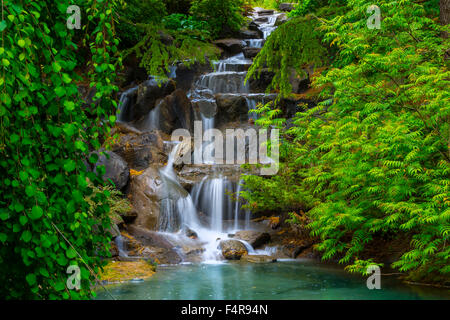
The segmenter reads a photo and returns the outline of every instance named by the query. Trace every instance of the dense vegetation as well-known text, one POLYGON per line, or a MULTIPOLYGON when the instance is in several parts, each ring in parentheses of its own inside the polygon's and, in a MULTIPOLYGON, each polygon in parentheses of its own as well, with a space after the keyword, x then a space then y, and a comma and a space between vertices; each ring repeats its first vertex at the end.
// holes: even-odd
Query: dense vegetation
POLYGON ((82 30, 71 30, 66 27, 67 9, 71 1, 48 2, 44 1, 2 1, 3 19, 0 24, 2 35, 0 50, 1 65, 0 144, 1 159, 0 260, 0 297, 5 298, 36 299, 80 298, 91 297, 90 286, 102 264, 101 257, 109 256, 110 228, 108 191, 99 189, 93 197, 94 187, 103 185, 102 177, 88 171, 83 158, 95 164, 97 156, 88 157, 89 151, 100 147, 100 138, 105 135, 115 120, 113 94, 117 88, 113 85, 118 41, 114 37, 114 13, 119 2, 111 1, 105 3, 87 0, 77 2, 81 8, 86 22, 82 30), (67 276, 66 269, 72 265, 80 266, 82 290, 67 290, 66 285, 67 276), (96 90, 92 101, 86 101, 79 91, 79 82, 85 83, 87 88, 96 90), (81 53, 86 58, 82 62, 77 55, 81 53), (89 205, 87 198, 96 206, 89 205), (81 69, 85 78, 79 76, 81 69))
MULTIPOLYGON (((449 280, 450 188, 450 118, 448 58, 449 54, 448 28, 439 16, 439 0, 404 1, 378 0, 382 12, 381 29, 367 28, 369 0, 303 0, 290 15, 290 19, 270 36, 250 70, 248 78, 257 77, 262 67, 276 74, 267 90, 279 92, 279 99, 258 109, 260 126, 281 128, 282 134, 280 173, 273 177, 244 176, 247 191, 242 194, 254 212, 290 212, 292 223, 307 223, 325 259, 338 259, 352 271, 364 272, 367 265, 383 263, 367 253, 380 240, 407 239, 409 244, 393 266, 415 280, 444 284, 449 280), (290 77, 293 71, 300 74, 313 65, 313 106, 306 106, 291 119, 283 118, 281 99, 291 95, 290 77)), ((19 1, 3 0, 2 5, 0 60, 0 172, 0 297, 11 299, 87 299, 92 297, 92 286, 105 258, 110 257, 111 217, 129 208, 118 192, 104 185, 102 166, 95 173, 88 169, 99 159, 92 151, 100 149, 116 120, 118 74, 125 59, 134 55, 150 75, 165 77, 173 64, 204 62, 217 56, 218 50, 210 42, 239 30, 245 21, 242 14, 249 4, 276 8, 280 1, 206 0, 78 0, 82 21, 80 30, 67 28, 67 9, 74 1, 19 1), (80 266, 82 290, 67 290, 67 268, 72 265, 80 266)))
POLYGON ((448 60, 446 54, 449 48, 449 42, 439 21, 439 1, 378 1, 382 15, 381 29, 369 29, 366 23, 371 14, 366 11, 373 2, 364 0, 322 1, 319 7, 305 0, 290 14, 295 17, 275 31, 255 61, 249 76, 257 76, 259 66, 266 64, 276 75, 270 89, 279 90, 281 97, 291 93, 287 72, 292 68, 299 70, 315 63, 314 90, 320 91, 319 103, 296 114, 293 119, 283 119, 278 104, 262 106, 258 110, 263 116, 256 122, 261 125, 278 127, 284 131, 282 171, 274 178, 246 177, 246 183, 251 189, 245 196, 254 210, 292 210, 292 221, 300 223, 298 214, 302 209, 311 222, 308 226, 312 234, 320 239, 317 249, 321 251, 324 259, 337 258, 351 270, 363 272, 368 264, 382 263, 364 253, 369 248, 376 248, 378 239, 408 238, 410 243, 401 257, 392 265, 415 280, 443 283, 449 280, 450 190, 450 119, 448 60), (312 31, 299 36, 299 28, 312 31))

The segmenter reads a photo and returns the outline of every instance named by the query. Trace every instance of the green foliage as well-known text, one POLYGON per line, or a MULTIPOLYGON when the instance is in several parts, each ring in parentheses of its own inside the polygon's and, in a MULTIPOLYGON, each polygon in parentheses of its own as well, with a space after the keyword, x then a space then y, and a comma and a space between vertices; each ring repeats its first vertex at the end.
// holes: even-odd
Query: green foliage
MULTIPOLYGON (((380 263, 372 259, 363 259, 365 249, 377 246, 376 240, 385 237, 407 236, 412 240, 404 255, 392 265, 409 275, 410 279, 444 283, 449 280, 450 186, 450 117, 448 60, 444 60, 444 54, 449 48, 449 39, 441 37, 443 29, 436 19, 436 6, 421 2, 383 0, 378 2, 383 16, 381 29, 368 29, 366 23, 369 16, 365 9, 374 3, 367 0, 349 0, 345 11, 327 19, 319 16, 322 39, 338 51, 331 62, 331 67, 315 78, 314 86, 322 89, 323 102, 316 107, 300 113, 288 121, 279 117, 280 112, 275 106, 267 105, 260 108, 261 118, 256 122, 262 126, 272 126, 284 128, 284 148, 288 149, 285 165, 298 171, 283 171, 260 187, 257 200, 264 204, 264 187, 270 183, 269 194, 278 188, 284 191, 293 175, 299 178, 291 189, 309 201, 298 207, 311 207, 308 213, 312 235, 321 238, 317 248, 322 251, 324 259, 339 258, 341 263, 350 264, 348 271, 364 272, 367 265, 380 263)), ((276 62, 266 62, 270 65, 283 68, 284 55, 279 55, 276 62)), ((277 56, 279 48, 274 46, 270 52, 262 53, 268 61, 271 54, 277 56)), ((295 60, 285 64, 285 71, 299 63, 295 60)), ((253 195, 249 191, 245 196, 248 203, 253 203, 253 195)), ((271 35, 275 40, 284 29, 280 28, 271 35)), ((293 40, 284 46, 296 46, 298 39, 293 40)), ((291 203, 285 202, 285 210, 292 210, 291 203)), ((290 198, 282 195, 278 199, 283 202, 290 198)))
POLYGON ((191 12, 195 18, 208 22, 210 26, 210 31, 214 38, 228 35, 238 30, 242 27, 244 20, 242 13, 243 9, 243 0, 193 0, 191 10, 191 12))
MULTIPOLYGON (((250 1, 252 6, 255 7, 259 7, 267 9, 273 9, 278 10, 280 4, 285 1, 279 0, 252 0, 254 1, 250 1)), ((294 1, 288 1, 291 2, 296 2, 294 1)))
POLYGON ((149 23, 160 23, 167 13, 165 3, 161 0, 126 0, 125 4, 121 9, 120 22, 117 27, 117 33, 120 39, 121 47, 126 48, 134 46, 144 35, 143 29, 137 27, 136 24, 149 23))
POLYGON ((327 60, 327 51, 321 43, 321 32, 317 30, 319 22, 311 16, 294 18, 280 26, 277 30, 270 35, 261 51, 255 59, 246 77, 246 81, 253 77, 259 77, 262 69, 266 67, 270 71, 274 71, 274 76, 266 91, 274 90, 280 93, 280 97, 289 95, 292 91, 292 87, 290 81, 292 71, 296 71, 300 75, 304 73, 303 68, 313 63, 317 66, 323 65, 327 60))
MULTIPOLYGON (((62 0, 57 2, 47 1, 2 1, 2 9, 5 19, 0 23, 2 35, 0 49, 0 168, 1 176, 0 221, 0 296, 5 299, 83 299, 92 297, 91 286, 95 280, 95 274, 102 265, 102 257, 108 256, 110 237, 106 231, 110 226, 106 193, 100 192, 90 199, 97 204, 94 211, 85 198, 92 195, 93 189, 88 184, 88 179, 96 186, 103 184, 101 177, 87 170, 83 162, 91 150, 101 148, 99 138, 109 131, 115 120, 114 114, 116 104, 111 98, 117 89, 113 84, 115 76, 114 55, 117 51, 118 40, 114 39, 114 18, 117 1, 76 1, 82 12, 82 30, 70 30, 66 27, 67 9, 73 2, 62 0), (67 290, 66 283, 68 275, 66 271, 71 264, 81 268, 81 291, 67 290), (77 83, 82 83, 83 79, 79 75, 81 69, 85 73, 90 87, 96 87, 92 102, 83 101, 77 83), (85 52, 87 58, 82 64, 76 59, 80 52, 85 52)), ((90 157, 89 162, 96 163, 96 157, 90 157)))
POLYGON ((109 215, 114 221, 123 215, 129 212, 133 208, 129 200, 118 190, 108 185, 101 187, 103 188, 97 187, 91 184, 90 186, 94 192, 85 198, 88 203, 90 207, 88 213, 95 214, 97 207, 106 204, 109 208, 109 215), (107 203, 96 202, 98 195, 103 193, 107 196, 105 200, 107 203))
POLYGON ((200 40, 205 41, 211 38, 209 30, 209 25, 206 21, 202 21, 198 20, 191 16, 187 16, 183 14, 172 14, 165 17, 163 20, 164 27, 167 29, 181 32, 185 31, 191 33, 192 37, 200 40), (198 35, 196 38, 196 34, 198 35))

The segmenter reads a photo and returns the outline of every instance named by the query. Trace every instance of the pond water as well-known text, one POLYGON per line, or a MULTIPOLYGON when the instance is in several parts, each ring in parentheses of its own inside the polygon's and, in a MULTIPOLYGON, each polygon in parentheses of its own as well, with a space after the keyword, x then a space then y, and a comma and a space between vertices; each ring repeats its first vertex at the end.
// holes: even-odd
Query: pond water
MULTIPOLYGON (((369 300, 385 299, 390 300, 400 299, 404 300, 415 299, 450 299, 450 291, 431 287, 406 285, 401 283, 390 276, 381 276, 381 290, 369 290, 366 285, 366 278, 349 274, 338 267, 307 260, 297 260, 263 264, 256 264, 237 262, 226 262, 218 264, 189 264, 174 266, 160 266, 153 277, 145 281, 111 285, 107 286, 108 290, 116 299, 137 300, 249 300, 257 299, 264 300, 325 300, 329 299, 350 300, 356 299, 369 300)), ((110 299, 109 295, 103 289, 99 287, 97 299, 110 299)))

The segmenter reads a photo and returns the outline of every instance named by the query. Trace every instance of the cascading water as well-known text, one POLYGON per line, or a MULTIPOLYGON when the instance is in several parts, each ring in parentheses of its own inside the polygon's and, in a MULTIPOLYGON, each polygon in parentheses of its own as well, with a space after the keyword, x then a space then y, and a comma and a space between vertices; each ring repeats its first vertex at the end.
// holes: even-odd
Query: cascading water
POLYGON ((131 96, 137 91, 138 87, 134 87, 125 91, 121 94, 118 109, 117 116, 117 120, 121 122, 125 122, 129 120, 128 118, 128 114, 131 100, 130 96, 131 96))
MULTIPOLYGON (((160 172, 166 190, 162 196, 159 223, 159 229, 178 249, 181 236, 185 244, 194 241, 183 234, 188 229, 194 231, 198 237, 197 241, 204 247, 203 261, 219 261, 223 259, 218 245, 221 240, 230 239, 230 235, 240 230, 250 230, 250 210, 244 210, 239 200, 239 194, 243 191, 242 180, 229 177, 216 171, 217 168, 213 158, 203 162, 203 166, 212 166, 214 174, 205 177, 193 187, 190 194, 185 191, 178 181, 173 165, 177 156, 179 145, 175 145, 170 153, 168 164, 160 172), (238 199, 233 199, 231 194, 235 194, 238 199)), ((203 132, 214 128, 217 109, 215 95, 225 93, 242 95, 246 98, 248 110, 254 109, 260 103, 266 103, 274 97, 261 93, 256 94, 250 93, 250 85, 244 82, 247 71, 253 60, 245 58, 244 53, 240 54, 215 62, 214 71, 199 77, 188 95, 196 111, 196 118, 202 120, 203 132)), ((244 40, 248 48, 261 48, 267 37, 275 28, 274 24, 278 15, 268 16, 268 22, 261 25, 261 30, 264 34, 264 39, 250 39, 244 40)), ((249 243, 242 241, 250 254, 257 254, 265 251, 255 251, 249 243)), ((256 114, 250 112, 248 120, 257 118, 256 114)), ((148 124, 153 125, 152 115, 148 117, 148 124)))

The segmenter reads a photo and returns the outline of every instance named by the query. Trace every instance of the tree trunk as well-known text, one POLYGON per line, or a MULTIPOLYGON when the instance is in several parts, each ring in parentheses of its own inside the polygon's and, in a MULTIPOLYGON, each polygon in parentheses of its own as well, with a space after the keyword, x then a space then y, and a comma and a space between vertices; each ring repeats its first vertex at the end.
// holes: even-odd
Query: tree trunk
POLYGON ((440 22, 442 25, 446 25, 450 23, 450 0, 440 0, 440 22))

